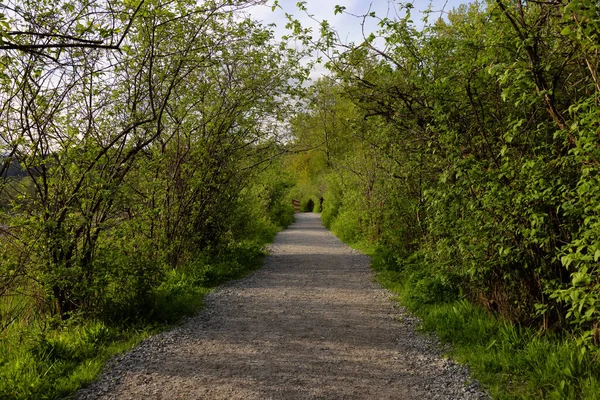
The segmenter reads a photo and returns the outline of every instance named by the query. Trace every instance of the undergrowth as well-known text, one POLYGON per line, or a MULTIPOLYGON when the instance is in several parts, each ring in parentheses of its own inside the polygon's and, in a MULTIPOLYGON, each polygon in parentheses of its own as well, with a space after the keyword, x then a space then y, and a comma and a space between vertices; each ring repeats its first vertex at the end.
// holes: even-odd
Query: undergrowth
POLYGON ((450 344, 449 357, 468 365, 472 376, 479 381, 494 399, 598 399, 600 391, 600 349, 582 344, 576 338, 566 334, 561 335, 512 324, 497 317, 486 309, 463 298, 456 283, 445 277, 437 275, 417 257, 413 256, 398 260, 383 249, 377 249, 365 242, 349 244, 372 257, 372 264, 379 282, 385 287, 398 295, 398 301, 409 310, 422 319, 423 331, 435 332, 442 341, 450 344))
MULTIPOLYGON (((179 322, 184 317, 195 314, 202 308, 204 296, 217 286, 227 281, 240 278, 261 266, 264 253, 263 243, 241 242, 233 245, 216 257, 200 255, 192 262, 179 269, 167 271, 163 282, 153 291, 147 308, 134 313, 119 309, 109 313, 92 318, 82 316, 63 321, 36 316, 13 324, 0 335, 0 399, 51 399, 68 397, 81 387, 93 381, 111 357, 131 348, 147 337, 179 322)), ((272 236, 260 240, 265 243, 271 240, 272 236)))
POLYGON ((384 286, 398 295, 398 300, 423 320, 422 328, 426 331, 435 331, 441 340, 451 344, 450 356, 459 362, 468 364, 473 377, 479 380, 495 399, 597 399, 600 392, 600 352, 598 348, 588 347, 566 334, 558 335, 512 324, 496 317, 483 307, 474 304, 461 297, 456 285, 423 271, 428 271, 420 265, 417 259, 412 266, 410 257, 407 264, 399 266, 386 257, 384 251, 375 251, 372 266, 376 270, 378 279, 384 286))

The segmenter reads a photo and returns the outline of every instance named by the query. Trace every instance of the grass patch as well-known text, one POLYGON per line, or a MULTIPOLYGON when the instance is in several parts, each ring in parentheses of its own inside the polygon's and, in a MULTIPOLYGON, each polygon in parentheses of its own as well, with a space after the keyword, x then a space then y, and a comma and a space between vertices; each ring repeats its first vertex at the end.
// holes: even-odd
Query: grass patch
POLYGON ((71 394, 80 387, 88 384, 94 380, 110 357, 129 349, 156 331, 158 327, 111 327, 99 321, 88 321, 79 324, 69 323, 57 328, 34 332, 31 327, 19 338, 3 337, 0 349, 0 399, 43 399, 62 398, 71 394))
MULTIPOLYGON (((541 398, 562 399, 597 399, 600 388, 598 357, 598 349, 590 349, 578 344, 575 340, 550 334, 541 335, 538 331, 513 325, 496 319, 480 308, 464 300, 445 304, 415 305, 405 301, 409 308, 423 319, 423 329, 430 331, 435 331, 443 341, 451 343, 453 348, 450 355, 458 361, 469 365, 473 375, 487 388, 494 398, 503 399, 537 399, 541 398)), ((404 293, 409 290, 403 287, 404 293)))
POLYGON ((65 323, 39 316, 15 322, 0 336, 0 400, 51 399, 68 397, 94 380, 111 357, 130 349, 144 339, 181 321, 183 317, 195 314, 202 308, 204 296, 224 282, 240 278, 261 267, 265 253, 262 244, 254 242, 243 242, 233 245, 217 257, 200 257, 193 262, 177 270, 168 271, 162 283, 153 292, 150 307, 132 320, 115 320, 112 315, 105 319, 73 318, 65 323))
POLYGON ((435 332, 442 341, 451 344, 450 357, 469 366, 471 374, 496 399, 598 399, 600 391, 600 349, 582 345, 573 337, 567 334, 560 335, 514 325, 499 319, 483 308, 461 298, 452 279, 425 273, 426 269, 416 257, 408 257, 400 264, 387 252, 365 242, 348 244, 370 256, 378 281, 385 287, 398 295, 398 301, 423 320, 423 331, 435 332))
POLYGON ((495 399, 597 399, 600 392, 600 352, 598 348, 592 348, 579 344, 576 339, 568 335, 558 335, 512 324, 497 318, 481 307, 460 298, 458 292, 452 292, 453 284, 420 272, 418 266, 399 268, 388 260, 382 252, 374 252, 373 267, 381 284, 398 295, 399 302, 422 319, 424 330, 435 332, 443 342, 452 344, 449 356, 461 363, 468 364, 473 377, 479 380, 495 399))

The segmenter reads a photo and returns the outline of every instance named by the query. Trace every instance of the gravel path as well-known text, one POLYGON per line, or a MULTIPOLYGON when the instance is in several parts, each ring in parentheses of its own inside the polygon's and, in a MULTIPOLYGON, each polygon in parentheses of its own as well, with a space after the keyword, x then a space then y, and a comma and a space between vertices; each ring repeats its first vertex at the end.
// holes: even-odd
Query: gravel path
POLYGON ((465 368, 443 358, 435 340, 414 331, 419 321, 390 302, 390 294, 373 281, 368 258, 343 244, 323 227, 318 214, 297 214, 295 224, 277 236, 263 269, 246 278, 224 286, 207 296, 205 310, 181 326, 148 339, 130 352, 114 360, 98 381, 78 393, 77 399, 403 399, 480 399, 487 398, 469 378, 465 368))

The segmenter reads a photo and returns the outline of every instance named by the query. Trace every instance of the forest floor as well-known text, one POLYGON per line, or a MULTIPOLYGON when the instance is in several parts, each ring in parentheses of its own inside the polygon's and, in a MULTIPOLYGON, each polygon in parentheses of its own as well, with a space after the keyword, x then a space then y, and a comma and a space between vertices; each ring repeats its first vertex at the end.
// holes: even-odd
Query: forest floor
POLYGON ((75 395, 79 400, 96 399, 479 399, 487 397, 469 377, 467 369, 443 357, 443 352, 434 337, 418 332, 419 321, 389 300, 393 295, 375 282, 368 257, 346 246, 322 226, 319 214, 296 214, 296 222, 277 236, 269 251, 264 268, 243 279, 226 284, 207 296, 204 310, 178 327, 150 338, 128 353, 112 360, 98 380, 75 395))

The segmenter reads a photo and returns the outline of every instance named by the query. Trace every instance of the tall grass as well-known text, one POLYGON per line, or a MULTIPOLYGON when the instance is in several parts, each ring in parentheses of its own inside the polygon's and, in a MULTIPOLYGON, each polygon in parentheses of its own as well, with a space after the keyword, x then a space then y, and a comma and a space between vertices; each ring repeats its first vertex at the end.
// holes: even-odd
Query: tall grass
POLYGON ((19 342, 11 338, 4 338, 0 351, 1 366, 0 371, 0 399, 43 399, 64 397, 72 393, 78 388, 91 382, 101 370, 107 360, 113 355, 130 348, 148 336, 153 331, 147 328, 143 329, 111 327, 99 321, 89 321, 81 325, 72 324, 44 331, 29 328, 19 342))

